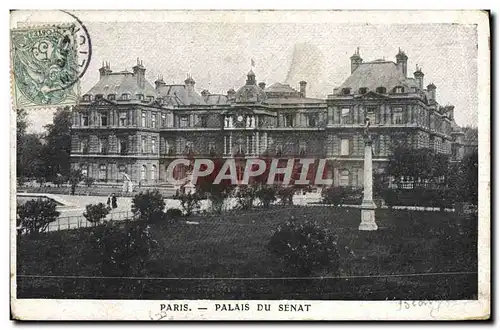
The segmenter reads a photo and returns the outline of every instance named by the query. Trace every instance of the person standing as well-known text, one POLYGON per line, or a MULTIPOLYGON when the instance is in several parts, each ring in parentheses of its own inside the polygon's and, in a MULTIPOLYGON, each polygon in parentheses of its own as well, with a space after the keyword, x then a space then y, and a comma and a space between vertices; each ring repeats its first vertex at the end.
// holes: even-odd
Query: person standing
POLYGON ((111 210, 111 195, 112 194, 108 195, 107 201, 106 205, 107 203, 107 209, 110 210, 111 210))
POLYGON ((115 209, 117 208, 117 198, 115 194, 112 194, 111 205, 112 203, 112 208, 115 209))

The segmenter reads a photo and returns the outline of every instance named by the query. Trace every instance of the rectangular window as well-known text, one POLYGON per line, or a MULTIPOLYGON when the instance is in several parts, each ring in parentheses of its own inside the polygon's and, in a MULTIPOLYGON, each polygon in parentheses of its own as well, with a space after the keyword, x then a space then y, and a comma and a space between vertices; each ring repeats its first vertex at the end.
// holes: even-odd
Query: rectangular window
POLYGON ((88 114, 82 114, 82 125, 85 126, 89 126, 89 118, 88 114))
POLYGON ((306 153, 306 142, 304 141, 300 141, 299 144, 299 152, 300 156, 304 156, 306 153))
POLYGON ((200 121, 201 127, 207 127, 208 125, 208 116, 206 115, 201 115, 200 117, 200 121))
POLYGON ((232 146, 232 140, 230 136, 224 136, 224 154, 231 154, 232 146))
POLYGON ((214 154, 216 152, 215 149, 215 142, 211 141, 208 144, 208 149, 210 154, 214 154))
POLYGON ((350 145, 349 139, 341 139, 341 152, 340 154, 344 156, 347 155, 349 155, 349 143, 350 145))
POLYGON ((394 108, 393 111, 393 123, 396 124, 403 124, 403 112, 402 108, 394 108))
POLYGON ((156 153, 156 139, 153 138, 151 141, 151 153, 156 153))
POLYGON ((119 140, 118 147, 118 152, 123 155, 123 154, 127 154, 127 143, 126 138, 123 138, 119 140))
POLYGON ((292 114, 284 114, 283 117, 283 126, 286 127, 293 127, 294 125, 294 115, 292 114))
POLYGON ((108 118, 106 113, 102 113, 104 114, 101 114, 101 126, 107 126, 108 124, 108 118))
POLYGON ((152 113, 151 116, 151 123, 153 128, 156 128, 156 115, 157 117, 156 113, 152 113))
POLYGON ((348 108, 345 108, 341 109, 341 124, 350 124, 350 109, 348 108))
POLYGON ((143 111, 141 117, 141 125, 142 127, 146 127, 146 112, 143 111))
POLYGON ((318 115, 316 114, 309 114, 307 118, 308 120, 308 127, 316 127, 317 125, 318 119, 318 115))
POLYGON ((101 138, 99 141, 99 149, 100 153, 105 154, 107 154, 108 150, 108 142, 107 138, 101 138))
POLYGON ((161 114, 161 125, 162 127, 166 127, 167 126, 166 121, 166 114, 161 114))
POLYGON ((102 181, 106 181, 107 177, 107 166, 103 164, 104 165, 100 165, 99 170, 99 180, 102 181))
POLYGON ((182 115, 184 116, 180 116, 179 123, 179 127, 183 128, 188 127, 189 127, 189 117, 186 115, 182 115))
POLYGON ((146 146, 147 142, 146 137, 142 137, 141 149, 141 153, 146 153, 146 146))
POLYGON ((88 139, 85 139, 81 141, 81 151, 83 154, 87 154, 89 152, 89 148, 88 139))
POLYGON ((125 112, 120 112, 120 116, 119 120, 120 120, 119 122, 121 127, 123 127, 127 126, 127 113, 125 112))
POLYGON ((348 170, 341 170, 339 174, 339 178, 340 180, 339 185, 342 186, 349 186, 349 180, 350 174, 348 170))

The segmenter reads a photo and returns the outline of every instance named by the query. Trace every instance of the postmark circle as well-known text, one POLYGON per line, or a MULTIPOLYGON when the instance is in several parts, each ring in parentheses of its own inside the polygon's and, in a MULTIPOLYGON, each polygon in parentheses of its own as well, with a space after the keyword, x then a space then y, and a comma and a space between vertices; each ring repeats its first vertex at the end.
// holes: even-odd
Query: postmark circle
POLYGON ((72 20, 68 23, 51 25, 36 26, 22 29, 17 29, 12 32, 13 68, 17 90, 25 99, 25 104, 42 105, 56 105, 68 100, 77 98, 77 90, 73 87, 85 73, 91 61, 92 50, 90 36, 87 29, 78 17, 66 11, 61 11, 70 16, 72 20))

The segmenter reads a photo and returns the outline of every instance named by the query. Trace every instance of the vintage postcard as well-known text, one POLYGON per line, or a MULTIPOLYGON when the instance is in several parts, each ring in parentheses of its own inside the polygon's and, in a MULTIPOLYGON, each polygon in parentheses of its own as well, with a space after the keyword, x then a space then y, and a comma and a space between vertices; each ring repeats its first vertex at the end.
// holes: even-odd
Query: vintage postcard
POLYGON ((490 319, 490 50, 489 11, 150 11, 18 10, 10 12, 11 180, 11 318, 19 320, 483 320, 490 319))

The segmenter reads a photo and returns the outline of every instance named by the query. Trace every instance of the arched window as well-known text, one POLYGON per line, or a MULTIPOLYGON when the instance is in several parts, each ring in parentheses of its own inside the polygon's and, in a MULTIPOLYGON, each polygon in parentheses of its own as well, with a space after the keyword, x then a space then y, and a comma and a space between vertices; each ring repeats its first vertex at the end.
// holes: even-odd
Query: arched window
POLYGON ((339 173, 339 185, 342 186, 348 186, 349 184, 349 178, 350 174, 349 170, 345 169, 341 169, 339 173))
POLYGON ((351 89, 349 88, 343 88, 342 90, 342 94, 345 95, 347 95, 351 94, 351 89))
POLYGON ((152 181, 156 180, 156 166, 154 165, 152 165, 151 170, 151 179, 152 181))
POLYGON ((109 94, 108 96, 108 100, 115 100, 116 99, 116 95, 114 94, 109 94))
POLYGON ((130 98, 130 94, 128 93, 123 93, 121 96, 121 100, 129 100, 130 98))
POLYGON ((147 169, 146 165, 142 165, 141 172, 141 180, 146 180, 146 173, 147 169))
POLYGON ((144 99, 144 95, 142 94, 137 94, 136 96, 138 100, 143 100, 144 99))
POLYGON ((386 88, 384 87, 377 87, 376 89, 376 93, 383 94, 387 93, 386 92, 386 88))

